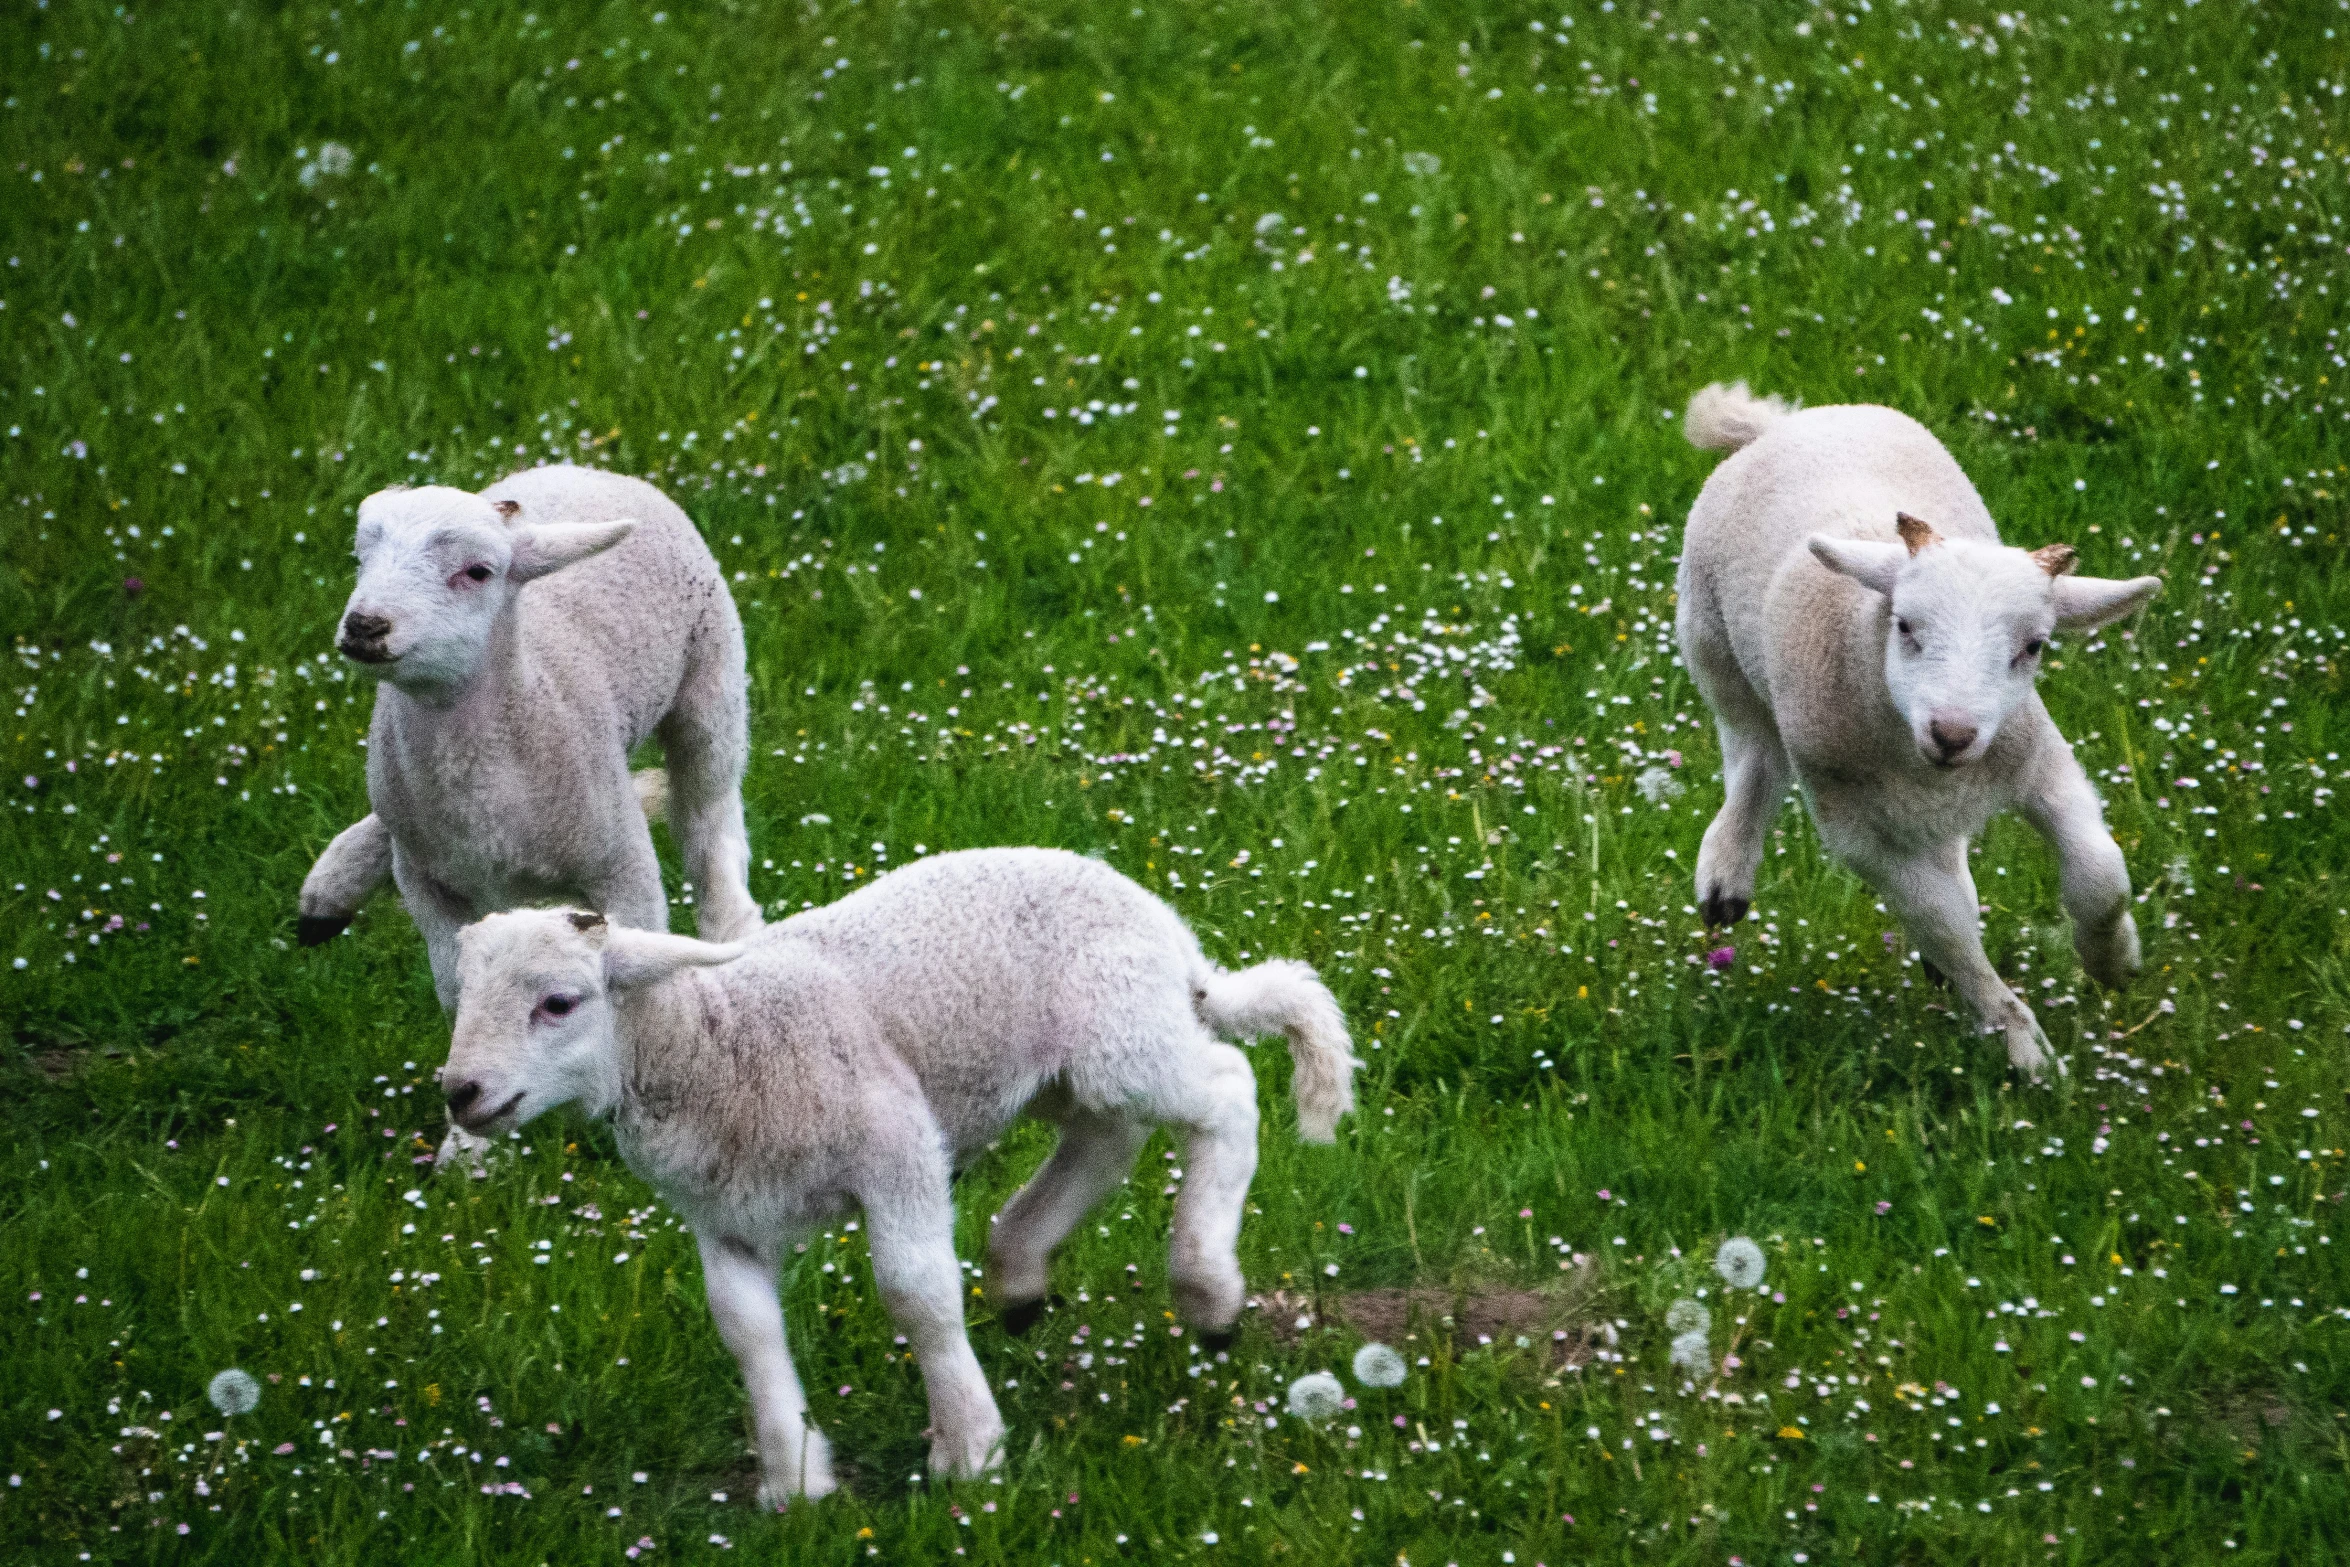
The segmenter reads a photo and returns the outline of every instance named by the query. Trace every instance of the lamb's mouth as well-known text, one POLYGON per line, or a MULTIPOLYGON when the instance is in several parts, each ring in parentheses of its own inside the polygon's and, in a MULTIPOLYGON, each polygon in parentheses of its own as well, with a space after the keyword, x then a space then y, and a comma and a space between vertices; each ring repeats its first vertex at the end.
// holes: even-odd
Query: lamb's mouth
POLYGON ((358 663, 378 666, 396 662, 397 656, 380 644, 357 643, 345 640, 337 643, 340 651, 347 657, 358 663))
POLYGON ((521 1103, 527 1091, 518 1091, 494 1111, 487 1114, 459 1115, 455 1119, 468 1132, 478 1133, 504 1120, 521 1103))

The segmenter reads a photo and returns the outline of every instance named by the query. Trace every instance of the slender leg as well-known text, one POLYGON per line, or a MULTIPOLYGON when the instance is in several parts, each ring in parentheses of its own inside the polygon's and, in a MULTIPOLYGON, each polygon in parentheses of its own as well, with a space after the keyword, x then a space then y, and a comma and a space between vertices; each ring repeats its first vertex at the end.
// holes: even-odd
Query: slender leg
POLYGON ((1021 1333, 1034 1323, 1048 1294, 1050 1256, 1090 1209, 1126 1176, 1148 1135, 1149 1126, 1125 1115, 1074 1109, 1061 1118, 1060 1140, 1053 1153, 1002 1209, 989 1240, 992 1291, 1003 1303, 1002 1319, 1009 1332, 1021 1333))
POLYGON ((1997 975, 1982 949, 1976 890, 1967 864, 1965 839, 1955 839, 1925 855, 1910 860, 1886 858, 1869 863, 1840 849, 1838 854, 1880 890, 1925 959, 1943 971, 1986 1031, 2003 1033, 2011 1065, 2037 1080, 2052 1063, 2061 1074, 2064 1068, 2027 1004, 1997 975))
POLYGON ((675 705, 659 727, 669 779, 668 815, 695 891, 699 933, 705 941, 724 942, 740 939, 761 926, 760 911, 748 888, 749 849, 741 799, 741 783, 747 757, 747 711, 742 684, 740 646, 735 647, 731 670, 719 650, 707 654, 689 673, 675 705))
POLYGON ((1703 837, 1698 858, 1697 891, 1707 925, 1726 928, 1735 925, 1749 910, 1768 829, 1783 803, 1792 781, 1792 769, 1777 736, 1766 727, 1738 727, 1725 718, 1716 723, 1723 748, 1726 794, 1724 804, 1703 837))
POLYGON ((380 818, 371 813, 336 835, 304 880, 299 896, 297 938, 302 947, 317 946, 348 927, 362 903, 392 876, 392 848, 390 831, 380 818))
POLYGON ((776 1279, 776 1258, 771 1249, 732 1238, 701 1236, 699 1240, 708 1297, 719 1334, 739 1363, 748 1391, 762 1475, 758 1502, 764 1510, 777 1510, 794 1496, 821 1497, 836 1488, 828 1444, 822 1433, 808 1426, 806 1399, 789 1354, 776 1279))
MULTIPOLYGON (((425 940, 438 998, 445 1013, 454 1015, 459 1001, 458 944, 461 931, 475 917, 471 906, 437 883, 394 849, 393 874, 408 912, 425 940)), ((491 1142, 451 1122, 435 1157, 436 1170, 468 1168, 477 1176, 483 1174, 491 1142)))
POLYGON ((616 841, 625 846, 601 879, 580 889, 591 905, 623 927, 666 932, 669 928, 667 896, 662 884, 660 867, 649 831, 632 810, 618 821, 616 841))
POLYGON ((1171 1244, 1171 1279, 1179 1313, 1209 1341, 1229 1334, 1240 1312, 1245 1286, 1235 1249, 1257 1160, 1258 1116, 1255 1080, 1246 1054, 1232 1045, 1203 1039, 1186 1048, 1171 1084, 1159 1091, 1151 1108, 1154 1118, 1180 1127, 1186 1139, 1187 1176, 1176 1203, 1171 1244))
POLYGON ((866 1195, 872 1267, 887 1310, 907 1338, 923 1374, 929 1404, 932 1474, 967 1479, 1001 1463, 1005 1427, 967 1335, 963 1314, 961 1276, 953 1246, 953 1210, 943 1158, 919 1170, 891 1169, 889 1187, 866 1195))
POLYGON ((2130 883, 2123 855, 2104 824, 2101 804, 2076 761, 2063 752, 2059 769, 2021 802, 2024 814, 2052 845, 2059 856, 2062 897, 2074 925, 2075 949, 2087 973, 2102 986, 2121 987, 2141 964, 2137 929, 2129 910, 2130 883))

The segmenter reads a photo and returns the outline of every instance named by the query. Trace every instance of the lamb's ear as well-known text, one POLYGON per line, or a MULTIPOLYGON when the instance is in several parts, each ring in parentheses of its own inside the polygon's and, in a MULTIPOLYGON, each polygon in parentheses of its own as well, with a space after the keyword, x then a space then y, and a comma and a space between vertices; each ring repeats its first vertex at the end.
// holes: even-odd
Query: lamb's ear
POLYGON ((605 523, 549 524, 521 528, 514 533, 508 577, 518 583, 529 582, 592 556, 622 541, 636 525, 632 519, 605 523))
POLYGON ((2160 592, 2163 585, 2159 577, 2149 576, 2125 580, 2062 576, 2053 582, 2053 599, 2059 628, 2070 630, 2086 630, 2117 620, 2137 610, 2160 592))
POLYGON ((685 967, 722 964, 742 955, 742 944, 715 944, 673 934, 609 927, 604 944, 604 971, 607 984, 618 989, 657 981, 685 967))
POLYGON ((1826 567, 1880 593, 1890 595, 1896 578, 1911 553, 1903 544, 1894 542, 1813 535, 1808 542, 1812 554, 1826 567))

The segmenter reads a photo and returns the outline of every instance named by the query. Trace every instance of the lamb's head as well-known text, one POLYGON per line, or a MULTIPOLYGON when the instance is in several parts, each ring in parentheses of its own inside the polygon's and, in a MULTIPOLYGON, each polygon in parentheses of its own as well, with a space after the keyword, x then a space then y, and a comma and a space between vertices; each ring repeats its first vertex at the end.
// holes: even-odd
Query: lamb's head
POLYGON ((523 516, 517 503, 439 486, 380 491, 360 504, 355 544, 360 574, 340 625, 340 651, 367 670, 413 693, 464 686, 479 667, 497 622, 523 584, 606 549, 628 535, 632 521, 540 525, 523 516))
POLYGON ((1905 513, 1898 515, 1899 542, 1816 535, 1808 543, 1820 562, 1886 598, 1884 671, 1888 691, 1926 762, 1954 768, 1981 759, 2005 721, 2029 695, 2049 639, 2055 631, 2092 628, 2131 613, 2159 592, 2162 580, 2153 576, 2122 580, 2072 576, 2076 552, 2068 545, 2050 545, 2031 551, 1990 542, 1942 537, 1927 523, 1905 513))
POLYGON ((492 915, 460 933, 460 996, 450 1057, 440 1077, 453 1119, 470 1131, 488 1133, 514 1128, 559 1105, 578 1100, 594 1115, 608 1111, 620 1097, 620 1063, 614 993, 659 980, 684 967, 723 963, 741 954, 741 946, 711 944, 665 933, 614 927, 600 914, 564 909, 534 909, 492 915))

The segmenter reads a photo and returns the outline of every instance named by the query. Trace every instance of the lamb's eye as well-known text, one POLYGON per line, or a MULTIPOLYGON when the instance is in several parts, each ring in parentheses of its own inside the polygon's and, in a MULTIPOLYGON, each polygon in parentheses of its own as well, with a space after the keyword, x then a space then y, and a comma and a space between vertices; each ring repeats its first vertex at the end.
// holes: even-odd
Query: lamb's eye
POLYGON ((467 578, 476 583, 482 583, 490 580, 493 573, 486 565, 477 563, 466 568, 464 574, 467 578))
POLYGON ((574 1003, 570 998, 559 996, 550 996, 541 1003, 541 1007, 548 1015, 559 1018, 567 1015, 573 1009, 574 1003))
POLYGON ((2045 649, 2045 639, 2035 638, 2026 643, 2023 649, 2024 656, 2028 658, 2036 657, 2045 649))
POLYGON ((1906 637, 1914 635, 1911 623, 1904 619, 1898 619, 1897 628, 1900 634, 1906 637))

